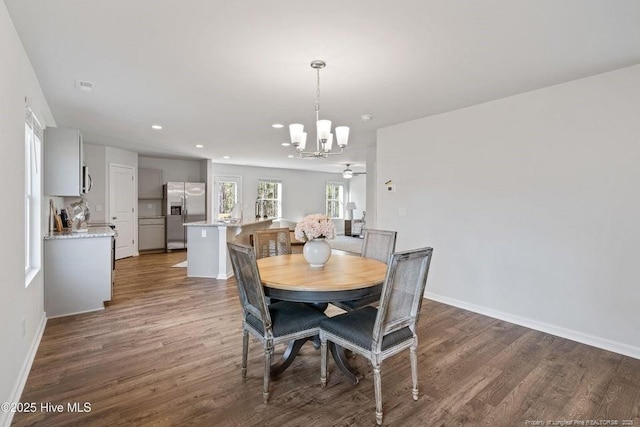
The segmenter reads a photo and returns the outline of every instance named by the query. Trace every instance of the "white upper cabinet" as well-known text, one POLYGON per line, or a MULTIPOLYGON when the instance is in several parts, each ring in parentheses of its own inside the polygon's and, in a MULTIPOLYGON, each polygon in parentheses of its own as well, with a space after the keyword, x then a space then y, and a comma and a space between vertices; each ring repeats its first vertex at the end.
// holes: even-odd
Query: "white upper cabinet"
POLYGON ((45 132, 44 147, 44 194, 54 196, 81 196, 83 192, 83 157, 82 136, 79 130, 60 128, 46 128, 45 132))
POLYGON ((162 170, 156 169, 138 168, 138 199, 163 199, 163 179, 162 170))

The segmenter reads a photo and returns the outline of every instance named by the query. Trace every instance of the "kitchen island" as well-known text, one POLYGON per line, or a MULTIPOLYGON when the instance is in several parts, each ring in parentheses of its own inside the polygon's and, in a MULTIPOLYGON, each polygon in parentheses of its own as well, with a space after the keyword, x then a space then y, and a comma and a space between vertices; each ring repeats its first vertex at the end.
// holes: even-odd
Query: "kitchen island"
POLYGON ((114 248, 113 241, 117 233, 109 227, 89 227, 88 231, 82 232, 65 231, 61 232, 51 232, 44 237, 44 306, 47 317, 51 318, 104 309, 104 302, 112 299, 114 265, 114 248))
POLYGON ((228 279, 232 274, 231 264, 227 251, 227 242, 249 245, 251 234, 258 230, 270 228, 273 218, 268 219, 250 220, 235 222, 225 222, 217 221, 209 222, 203 221, 183 224, 187 229, 187 277, 203 277, 221 279, 228 279))

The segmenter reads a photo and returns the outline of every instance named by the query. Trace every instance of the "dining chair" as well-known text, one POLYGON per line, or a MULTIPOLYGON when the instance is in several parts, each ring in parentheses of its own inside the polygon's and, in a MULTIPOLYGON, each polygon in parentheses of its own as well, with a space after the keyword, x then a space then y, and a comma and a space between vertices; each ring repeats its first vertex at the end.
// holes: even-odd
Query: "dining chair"
POLYGON ((252 247, 228 243, 227 244, 243 311, 243 346, 241 370, 243 378, 246 378, 248 351, 248 339, 249 333, 262 343, 265 356, 263 391, 263 401, 267 404, 269 397, 271 358, 275 345, 293 340, 316 336, 319 332, 319 323, 328 317, 325 314, 305 304, 282 301, 267 305, 254 251, 252 247))
POLYGON ((274 229, 260 230, 253 232, 253 243, 257 259, 273 256, 291 254, 290 230, 287 228, 276 228, 274 229))
POLYGON ((375 259, 382 262, 387 263, 391 254, 395 251, 397 232, 393 231, 369 229, 365 229, 363 245, 361 255, 366 258, 375 259))
MULTIPOLYGON (((389 256, 395 251, 397 232, 393 231, 370 229, 365 229, 363 245, 361 253, 362 257, 374 259, 388 264, 389 256)), ((332 304, 344 310, 349 311, 369 305, 374 305, 379 302, 380 297, 376 295, 356 300, 341 301, 333 302, 332 304)))
POLYGON ((323 320, 320 325, 321 355, 321 386, 326 387, 328 374, 327 369, 328 358, 327 347, 329 342, 366 357, 373 367, 376 407, 376 422, 381 425, 383 416, 382 408, 381 365, 383 360, 406 349, 410 349, 410 359, 412 379, 412 393, 414 401, 418 399, 417 368, 417 353, 418 340, 416 329, 433 249, 429 247, 415 250, 392 254, 383 287, 379 308, 368 306, 323 320))

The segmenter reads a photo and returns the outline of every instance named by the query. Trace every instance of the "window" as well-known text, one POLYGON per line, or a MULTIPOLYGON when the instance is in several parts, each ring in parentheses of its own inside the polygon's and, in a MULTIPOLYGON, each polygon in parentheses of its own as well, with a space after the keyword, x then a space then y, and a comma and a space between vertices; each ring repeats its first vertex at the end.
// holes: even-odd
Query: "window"
POLYGON ((41 201, 42 197, 41 180, 41 173, 42 167, 41 160, 42 128, 31 109, 27 107, 25 123, 25 238, 25 286, 29 285, 40 269, 41 263, 41 201))
POLYGON ((236 203, 241 203, 241 177, 221 176, 214 176, 214 182, 216 202, 215 205, 216 219, 223 220, 231 218, 233 209, 236 203))
POLYGON ((235 182, 220 182, 218 189, 218 204, 219 208, 218 213, 218 219, 222 220, 229 218, 237 200, 237 186, 235 182))
POLYGON ((258 182, 256 208, 256 216, 267 217, 280 218, 282 211, 282 185, 280 181, 274 180, 259 180, 258 182))
POLYGON ((337 182, 327 182, 326 187, 326 215, 330 218, 338 219, 343 218, 344 187, 343 183, 337 182))

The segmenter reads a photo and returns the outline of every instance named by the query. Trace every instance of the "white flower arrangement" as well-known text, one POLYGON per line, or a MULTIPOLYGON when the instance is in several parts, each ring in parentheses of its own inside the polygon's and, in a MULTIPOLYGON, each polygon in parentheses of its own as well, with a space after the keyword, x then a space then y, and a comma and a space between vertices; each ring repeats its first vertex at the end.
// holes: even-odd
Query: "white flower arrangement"
POLYGON ((313 214, 305 216, 296 226, 294 234, 297 240, 305 242, 320 238, 331 239, 335 238, 336 233, 335 226, 332 220, 325 215, 321 214, 313 214))

